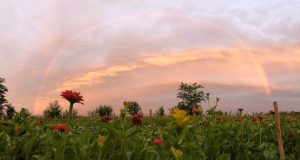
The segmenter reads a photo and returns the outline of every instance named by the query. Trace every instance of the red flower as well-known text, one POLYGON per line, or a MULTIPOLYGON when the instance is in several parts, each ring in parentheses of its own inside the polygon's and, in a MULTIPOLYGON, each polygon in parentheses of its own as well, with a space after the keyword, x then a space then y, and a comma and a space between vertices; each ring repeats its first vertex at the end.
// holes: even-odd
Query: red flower
POLYGON ((132 124, 133 123, 136 125, 141 125, 142 123, 142 115, 141 114, 137 114, 133 116, 131 120, 132 120, 132 124))
POLYGON ((251 119, 254 123, 255 122, 258 120, 256 117, 252 117, 251 119))
POLYGON ((80 96, 80 92, 75 92, 67 90, 66 91, 61 93, 61 96, 67 100, 71 103, 79 103, 84 104, 80 101, 85 101, 83 100, 83 96, 80 96))
POLYGON ((41 126, 43 123, 40 121, 36 121, 35 125, 37 126, 41 126))
POLYGON ((221 117, 217 117, 214 119, 218 122, 222 121, 221 120, 221 117))
POLYGON ((153 141, 154 144, 159 145, 163 144, 163 140, 159 138, 155 138, 153 141))
POLYGON ((65 124, 56 124, 58 125, 50 126, 49 128, 54 131, 69 132, 69 129, 67 125, 65 124))
POLYGON ((245 121, 243 119, 239 119, 239 122, 242 123, 245 121))

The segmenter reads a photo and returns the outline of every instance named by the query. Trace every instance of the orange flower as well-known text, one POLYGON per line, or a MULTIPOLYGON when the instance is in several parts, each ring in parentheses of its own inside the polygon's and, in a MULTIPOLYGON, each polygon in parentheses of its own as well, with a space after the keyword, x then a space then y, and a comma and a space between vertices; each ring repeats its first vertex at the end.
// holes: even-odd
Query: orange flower
POLYGON ((75 103, 79 103, 84 104, 80 101, 85 101, 83 100, 83 96, 80 95, 80 92, 75 92, 67 90, 66 91, 61 93, 61 96, 67 100, 71 103, 73 104, 75 103))
POLYGON ((221 121, 221 117, 217 117, 215 118, 216 122, 220 122, 221 121))
POLYGON ((69 132, 69 129, 67 125, 65 124, 56 124, 58 125, 50 126, 49 128, 54 131, 69 132))
POLYGON ((18 131, 22 130, 22 127, 18 125, 15 127, 15 131, 20 132, 18 131))
POLYGON ((239 122, 242 123, 246 120, 243 119, 239 119, 239 122))

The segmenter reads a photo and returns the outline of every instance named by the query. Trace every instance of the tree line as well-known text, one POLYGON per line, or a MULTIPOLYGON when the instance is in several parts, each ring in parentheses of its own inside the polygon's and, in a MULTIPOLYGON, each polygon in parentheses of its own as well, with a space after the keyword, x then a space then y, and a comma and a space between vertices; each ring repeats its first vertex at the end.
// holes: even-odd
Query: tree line
MULTIPOLYGON (((201 85, 196 83, 190 84, 181 82, 178 88, 177 98, 181 99, 180 100, 177 105, 170 108, 170 112, 176 108, 187 111, 188 114, 193 115, 199 115, 203 114, 203 103, 207 103, 208 109, 205 113, 208 114, 221 115, 226 114, 217 108, 220 99, 217 97, 212 106, 211 104, 210 93, 205 93, 203 90, 204 87, 201 85)), ((0 119, 11 119, 17 113, 14 106, 6 100, 6 94, 8 91, 7 87, 4 85, 5 79, 0 77, 0 119)), ((67 110, 64 112, 62 106, 56 101, 49 103, 49 104, 43 113, 44 117, 49 118, 64 118, 68 116, 70 112, 67 110)), ((99 105, 93 110, 87 113, 89 117, 99 117, 105 120, 111 119, 113 111, 113 107, 110 105, 99 105)), ((124 101, 123 103, 124 107, 128 113, 133 116, 137 114, 143 114, 141 111, 141 107, 139 103, 135 101, 124 101)), ((163 106, 161 106, 155 111, 155 115, 160 116, 165 116, 165 110, 163 106)), ((296 115, 300 115, 300 112, 291 111, 293 112, 281 112, 282 115, 287 115, 291 114, 296 115)), ((73 117, 78 117, 78 112, 75 108, 70 115, 73 117)), ((20 110, 26 114, 30 115, 30 113, 25 107, 20 110)), ((238 108, 238 113, 242 114, 244 108, 238 108)), ((273 114, 271 112, 266 114, 273 114)))

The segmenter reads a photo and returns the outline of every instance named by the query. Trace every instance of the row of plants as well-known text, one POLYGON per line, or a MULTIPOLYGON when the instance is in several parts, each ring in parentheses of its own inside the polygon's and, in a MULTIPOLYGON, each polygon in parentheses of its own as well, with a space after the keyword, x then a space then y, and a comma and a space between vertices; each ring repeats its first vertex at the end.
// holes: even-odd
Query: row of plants
MULTIPOLYGON (((83 104, 83 96, 78 92, 68 91, 62 92, 61 96, 71 104, 65 118, 56 117, 55 119, 31 117, 26 109, 16 112, 12 119, 0 124, 0 160, 29 159, 43 160, 50 159, 60 160, 67 159, 92 159, 103 160, 116 159, 139 160, 143 159, 148 160, 164 160, 168 159, 173 160, 195 160, 221 160, 260 159, 273 160, 279 158, 275 125, 274 119, 272 113, 268 114, 246 115, 242 114, 243 110, 239 108, 239 114, 233 115, 225 114, 217 109, 219 98, 216 98, 215 105, 210 106, 209 94, 199 90, 203 86, 196 84, 189 85, 182 83, 179 88, 178 97, 183 100, 175 107, 171 108, 169 116, 165 116, 164 108, 161 106, 154 116, 146 117, 140 112, 141 108, 137 102, 131 101, 125 101, 119 115, 112 116, 112 108, 105 105, 97 107, 93 113, 96 116, 74 118, 74 105, 79 103, 83 104), (206 112, 202 112, 201 101, 207 102, 209 108, 206 112)), ((300 159, 300 124, 299 117, 294 115, 288 115, 286 116, 281 116, 282 132, 286 158, 290 160, 300 159)))
MULTIPOLYGON (((242 116, 216 116, 210 115, 200 116, 192 118, 185 110, 174 109, 170 116, 143 117, 140 113, 130 117, 124 109, 119 116, 107 122, 103 122, 96 118, 80 118, 72 119, 69 125, 67 119, 57 119, 49 120, 30 118, 25 113, 19 112, 8 124, 0 126, 0 155, 1 159, 103 159, 143 159, 147 160, 162 159, 172 159, 176 160, 183 159, 218 160, 241 159, 263 159, 270 160, 279 159, 276 132, 273 116, 256 117, 242 116)), ((299 117, 290 116, 288 117, 281 117, 282 133, 286 158, 291 160, 300 159, 300 124, 299 117)))

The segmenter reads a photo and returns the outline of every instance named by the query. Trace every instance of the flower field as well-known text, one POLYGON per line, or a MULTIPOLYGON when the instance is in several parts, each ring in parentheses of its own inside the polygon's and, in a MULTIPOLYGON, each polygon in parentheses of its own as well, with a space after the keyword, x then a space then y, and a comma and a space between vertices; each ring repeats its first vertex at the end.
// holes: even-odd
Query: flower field
MULTIPOLYGON (((215 115, 205 115, 194 117, 188 116, 184 111, 175 109, 169 116, 164 116, 144 117, 141 115, 131 116, 122 114, 118 117, 112 117, 112 120, 108 122, 103 122, 98 118, 77 118, 71 119, 68 126, 66 119, 50 119, 26 117, 22 113, 18 114, 11 120, 5 123, 0 126, 0 160, 24 159, 29 160, 34 159, 39 160, 54 159, 58 160, 63 159, 71 159, 75 160, 84 159, 106 160, 110 159, 117 160, 121 159, 144 160, 168 159, 181 160, 216 160, 243 159, 272 160, 279 159, 278 147, 275 123, 273 115, 266 115, 263 117, 258 117, 246 115, 236 115, 232 116, 228 115, 219 116, 215 115)), ((295 160, 300 158, 300 122, 299 117, 293 116, 281 116, 282 137, 284 145, 286 159, 295 160)))

